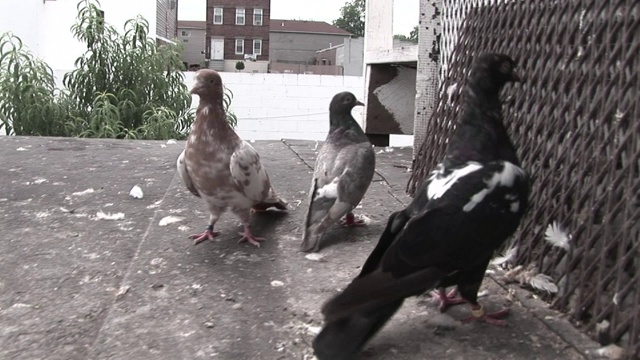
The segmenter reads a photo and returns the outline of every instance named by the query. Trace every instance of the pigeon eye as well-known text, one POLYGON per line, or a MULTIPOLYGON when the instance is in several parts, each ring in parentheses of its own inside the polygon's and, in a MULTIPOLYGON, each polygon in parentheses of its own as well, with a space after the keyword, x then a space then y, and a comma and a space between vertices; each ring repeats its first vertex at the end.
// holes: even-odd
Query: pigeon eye
POLYGON ((504 62, 500 65, 499 69, 501 73, 507 74, 511 72, 512 70, 512 64, 508 62, 504 62))

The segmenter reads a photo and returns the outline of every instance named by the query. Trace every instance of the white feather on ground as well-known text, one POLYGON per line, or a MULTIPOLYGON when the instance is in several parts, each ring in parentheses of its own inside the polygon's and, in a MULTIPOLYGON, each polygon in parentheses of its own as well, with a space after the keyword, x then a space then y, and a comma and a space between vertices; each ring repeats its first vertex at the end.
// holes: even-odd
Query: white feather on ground
POLYGON ((83 191, 77 192, 72 193, 72 195, 76 196, 80 196, 92 193, 94 192, 94 190, 93 188, 89 188, 83 191))
POLYGON ((570 236, 562 229, 558 223, 554 221, 553 223, 549 224, 545 232, 545 240, 555 247, 559 247, 569 251, 570 245, 570 236))
POLYGON ((102 211, 98 211, 96 214, 96 219, 101 220, 120 220, 124 219, 125 215, 125 214, 120 212, 116 213, 106 213, 102 211))
POLYGON ((540 273, 535 275, 529 279, 529 284, 535 289, 548 292, 549 293, 558 293, 558 288, 551 277, 545 274, 540 273))
POLYGON ((513 246, 500 256, 493 259, 491 262, 492 265, 501 265, 508 262, 512 262, 515 258, 517 256, 518 248, 517 246, 513 246))
POLYGON ((166 226, 170 224, 182 221, 185 218, 181 217, 175 216, 170 215, 165 217, 160 220, 158 225, 161 226, 166 226))
POLYGON ((129 195, 134 198, 137 199, 142 199, 144 195, 142 190, 139 185, 135 185, 130 191, 129 195))
POLYGON ((535 290, 543 291, 554 294, 558 292, 558 288, 551 277, 545 274, 538 273, 536 269, 527 269, 521 265, 520 265, 505 273, 502 280, 506 283, 512 283, 516 282, 522 285, 529 286, 535 290))
POLYGON ((600 348, 595 351, 596 355, 609 358, 614 360, 623 358, 623 357, 625 353, 625 349, 615 344, 610 344, 610 345, 600 348))

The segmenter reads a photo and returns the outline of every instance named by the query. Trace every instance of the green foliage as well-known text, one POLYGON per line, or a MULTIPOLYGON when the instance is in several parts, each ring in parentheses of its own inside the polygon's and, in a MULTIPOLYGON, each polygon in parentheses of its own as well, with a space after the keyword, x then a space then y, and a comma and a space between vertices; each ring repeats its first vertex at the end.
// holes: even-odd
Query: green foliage
POLYGON ((237 124, 237 117, 234 112, 230 111, 230 105, 233 98, 233 92, 229 89, 225 87, 225 90, 223 98, 223 107, 226 114, 226 118, 227 122, 231 127, 235 127, 237 124))
MULTIPOLYGON (((142 16, 125 22, 125 32, 122 36, 111 26, 105 23, 97 0, 80 0, 77 21, 71 28, 73 35, 87 45, 87 51, 75 61, 75 69, 63 77, 64 91, 56 90, 53 73, 49 66, 32 55, 23 45, 20 39, 10 34, 0 35, 0 118, 0 126, 7 134, 152 139, 184 138, 194 121, 194 111, 190 109, 191 97, 184 83, 181 58, 182 47, 171 44, 157 46, 154 40, 148 37, 149 24, 142 16)), ((233 94, 225 91, 225 111, 229 108, 233 94)), ((235 126, 237 119, 233 113, 226 111, 229 123, 235 126)))
POLYGON ((13 134, 31 134, 35 135, 46 134, 60 135, 64 133, 64 123, 47 123, 47 118, 54 116, 64 117, 64 112, 56 101, 55 92, 55 82, 52 70, 46 63, 34 58, 30 52, 24 48, 21 40, 10 33, 4 33, 0 38, 0 129, 8 135, 13 134))
POLYGON ((333 25, 344 30, 351 32, 356 37, 360 37, 364 36, 365 24, 365 0, 352 0, 345 3, 345 5, 340 9, 341 15, 338 19, 333 21, 333 25))
POLYGON ((418 36, 419 32, 418 25, 416 25, 410 32, 409 40, 415 43, 419 42, 418 41, 418 36))
POLYGON ((245 67, 245 65, 243 61, 240 61, 236 62, 235 66, 236 70, 243 70, 245 67))
POLYGON ((409 37, 406 36, 401 34, 394 35, 394 39, 398 39, 398 40, 416 43, 418 42, 418 26, 415 26, 411 31, 409 37))

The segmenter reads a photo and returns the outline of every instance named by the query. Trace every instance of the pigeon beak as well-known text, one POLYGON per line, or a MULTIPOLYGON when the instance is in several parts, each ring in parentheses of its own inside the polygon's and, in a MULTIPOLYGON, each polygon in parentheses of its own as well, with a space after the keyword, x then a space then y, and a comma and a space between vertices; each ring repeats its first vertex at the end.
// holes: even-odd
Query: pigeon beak
POLYGON ((201 82, 199 81, 197 81, 192 88, 190 92, 192 94, 198 94, 202 88, 203 87, 201 82))
POLYGON ((197 94, 200 89, 201 87, 202 89, 202 84, 200 82, 196 82, 191 89, 191 93, 193 94, 197 94))
POLYGON ((355 105, 358 106, 358 105, 360 106, 364 106, 366 105, 362 102, 358 100, 357 99, 355 105))

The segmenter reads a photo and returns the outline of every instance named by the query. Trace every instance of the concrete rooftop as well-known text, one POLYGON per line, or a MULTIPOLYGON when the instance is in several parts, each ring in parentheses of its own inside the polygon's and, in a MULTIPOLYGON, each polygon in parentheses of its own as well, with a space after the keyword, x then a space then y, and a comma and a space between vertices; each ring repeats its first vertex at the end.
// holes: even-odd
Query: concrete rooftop
MULTIPOLYGON (((321 251, 322 259, 311 260, 298 252, 316 143, 311 141, 255 141, 276 188, 291 203, 292 210, 285 214, 272 212, 253 215, 254 232, 269 239, 259 248, 236 243, 241 226, 231 214, 224 214, 216 229, 223 233, 213 241, 194 246, 186 235, 201 230, 209 219, 200 200, 188 193, 175 173, 175 161, 183 146, 182 142, 99 140, 26 137, 0 137, 0 157, 3 167, 0 176, 0 359, 311 359, 310 344, 321 323, 320 305, 355 276, 384 228, 389 214, 410 202, 404 191, 411 164, 411 149, 377 150, 377 174, 358 212, 372 220, 367 228, 346 229, 335 228, 324 237, 330 243, 321 251), (125 214, 121 220, 98 219, 97 212, 125 214), (142 199, 130 198, 129 191, 136 184, 145 192, 142 199), (169 216, 178 221, 163 226, 169 216)), ((512 309, 507 329, 483 324, 462 324, 458 321, 470 313, 466 306, 457 307, 442 315, 428 297, 411 298, 365 349, 363 359, 587 359, 596 345, 531 294, 515 285, 504 287, 488 277, 482 289, 488 294, 481 300, 492 310, 507 304, 512 309)))

